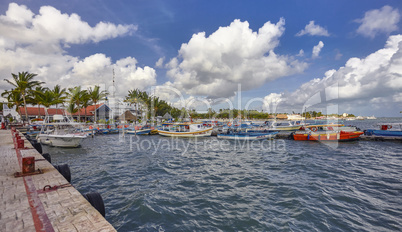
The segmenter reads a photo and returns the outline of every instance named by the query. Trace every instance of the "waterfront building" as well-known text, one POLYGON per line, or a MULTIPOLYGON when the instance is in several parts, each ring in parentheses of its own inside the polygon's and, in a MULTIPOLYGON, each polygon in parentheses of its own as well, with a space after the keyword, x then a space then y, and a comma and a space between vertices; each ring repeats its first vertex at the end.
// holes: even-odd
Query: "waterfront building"
MULTIPOLYGON (((110 109, 105 103, 100 103, 100 104, 88 106, 88 107, 80 109, 78 112, 71 114, 71 115, 74 120, 84 122, 89 121, 94 122, 95 109, 96 110, 97 118, 99 120, 109 120, 109 113, 110 109)), ((29 120, 36 119, 35 118, 44 119, 47 114, 52 121, 52 117, 56 114, 60 114, 65 115, 65 109, 48 108, 46 112, 44 107, 27 107, 27 111, 29 120)), ((19 111, 21 118, 25 118, 25 107, 20 107, 19 111)), ((69 115, 71 113, 66 113, 69 115)))

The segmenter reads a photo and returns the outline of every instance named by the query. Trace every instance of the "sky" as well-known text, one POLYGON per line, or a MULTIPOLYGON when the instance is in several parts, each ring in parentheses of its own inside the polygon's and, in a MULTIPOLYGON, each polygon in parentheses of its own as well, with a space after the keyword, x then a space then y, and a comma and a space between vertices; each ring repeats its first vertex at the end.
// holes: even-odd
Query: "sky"
MULTIPOLYGON (((272 113, 286 112, 319 111, 326 113, 351 113, 355 115, 401 117, 402 103, 402 2, 398 0, 367 0, 345 1, 314 0, 254 1, 227 0, 215 1, 187 0, 163 0, 107 1, 103 0, 71 1, 13 1, 0 0, 0 74, 3 79, 11 79, 11 74, 26 71, 37 74, 36 80, 44 81, 49 89, 58 83, 63 87, 81 86, 85 89, 98 84, 119 99, 123 99, 131 89, 139 89, 171 102, 174 106, 201 111, 211 107, 216 110, 230 108, 254 109, 272 113)), ((0 80, 0 93, 12 87, 6 82, 0 80)))

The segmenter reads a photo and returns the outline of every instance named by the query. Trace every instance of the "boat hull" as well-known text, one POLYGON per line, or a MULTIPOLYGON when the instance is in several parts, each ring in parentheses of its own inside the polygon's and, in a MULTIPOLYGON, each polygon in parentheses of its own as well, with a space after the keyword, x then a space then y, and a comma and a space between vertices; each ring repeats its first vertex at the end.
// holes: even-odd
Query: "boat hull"
POLYGON ((170 131, 158 130, 159 135, 170 137, 206 137, 211 136, 212 130, 212 128, 211 128, 203 130, 190 132, 178 132, 170 131))
POLYGON ((229 134, 218 134, 217 137, 219 139, 241 140, 261 140, 270 139, 274 137, 278 132, 272 132, 270 133, 247 133, 229 134))
POLYGON ((125 132, 125 133, 130 134, 143 135, 147 135, 151 134, 152 129, 145 129, 143 130, 130 130, 125 132))
POLYGON ((302 126, 303 125, 300 125, 296 126, 285 126, 281 127, 283 126, 272 127, 268 128, 271 130, 280 131, 292 131, 299 130, 302 126))
POLYGON ((342 132, 334 133, 324 133, 320 134, 312 133, 297 133, 293 135, 294 140, 305 141, 350 141, 358 139, 363 133, 363 132, 358 131, 352 132, 348 132, 340 131, 342 132))
POLYGON ((82 140, 86 138, 86 136, 80 136, 82 135, 74 136, 52 135, 40 134, 39 134, 38 137, 38 141, 42 144, 57 147, 72 147, 70 148, 79 147, 81 144, 82 140))
POLYGON ((365 135, 371 136, 369 135, 382 136, 399 137, 402 137, 402 131, 379 130, 372 130, 370 129, 365 131, 365 135))

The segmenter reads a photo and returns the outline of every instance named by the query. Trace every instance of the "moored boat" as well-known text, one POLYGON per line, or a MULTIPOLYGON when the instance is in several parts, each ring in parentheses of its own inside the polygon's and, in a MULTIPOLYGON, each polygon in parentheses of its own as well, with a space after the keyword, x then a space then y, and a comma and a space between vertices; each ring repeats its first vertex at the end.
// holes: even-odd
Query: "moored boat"
POLYGON ((402 123, 389 123, 387 124, 378 124, 379 127, 380 125, 380 129, 369 129, 364 131, 364 134, 368 136, 378 136, 397 137, 402 137, 402 123))
POLYGON ((328 131, 323 133, 305 132, 297 132, 293 134, 293 140, 310 141, 349 141, 358 139, 363 133, 364 132, 358 131, 336 131, 332 132, 328 131))
POLYGON ((154 127, 152 127, 149 125, 145 125, 143 126, 135 126, 134 129, 127 130, 125 133, 129 134, 142 135, 148 135, 155 134, 156 131, 154 127))
POLYGON ((54 115, 53 118, 54 120, 59 121, 54 123, 44 123, 41 131, 37 136, 37 140, 42 144, 57 147, 79 147, 84 139, 88 137, 86 133, 79 132, 78 128, 79 124, 70 122, 67 118, 62 115, 54 115))
POLYGON ((280 131, 291 131, 298 130, 304 125, 302 122, 298 121, 275 121, 271 122, 267 121, 266 124, 269 124, 269 127, 267 127, 271 130, 280 131))
POLYGON ((204 137, 211 136, 212 131, 212 127, 205 126, 201 123, 193 123, 187 122, 189 123, 166 123, 162 124, 161 128, 158 129, 158 133, 163 136, 176 137, 204 137))
POLYGON ((226 133, 218 134, 217 137, 219 139, 223 139, 242 140, 259 140, 270 139, 274 137, 278 132, 234 132, 228 132, 230 133, 226 133))

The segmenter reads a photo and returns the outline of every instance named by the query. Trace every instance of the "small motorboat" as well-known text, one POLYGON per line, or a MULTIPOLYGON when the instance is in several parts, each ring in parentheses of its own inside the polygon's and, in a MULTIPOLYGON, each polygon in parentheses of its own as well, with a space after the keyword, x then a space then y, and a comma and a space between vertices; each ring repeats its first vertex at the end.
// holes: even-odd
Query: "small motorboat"
POLYGON ((57 121, 49 124, 49 118, 45 121, 48 122, 43 124, 41 132, 37 136, 37 140, 42 144, 57 147, 80 147, 81 143, 88 135, 85 133, 80 132, 79 125, 81 124, 72 122, 68 118, 61 115, 53 115, 53 120, 57 121))
POLYGON ((369 129, 364 131, 364 134, 367 136, 378 136, 397 137, 402 137, 402 123, 390 123, 386 124, 379 124, 377 125, 381 128, 379 130, 377 129, 369 129))
POLYGON ((185 123, 165 123, 158 129, 158 133, 163 136, 176 137, 206 137, 211 136, 213 128, 214 127, 205 126, 201 123, 183 122, 185 123))
POLYGON ((299 130, 304 125, 302 122, 296 121, 275 121, 271 122, 269 121, 264 122, 267 124, 269 129, 271 130, 278 131, 292 131, 299 130))
POLYGON ((149 135, 154 134, 155 130, 155 128, 150 126, 151 125, 145 125, 143 126, 135 126, 134 129, 127 130, 125 133, 129 134, 142 135, 149 135))
POLYGON ((363 133, 364 132, 358 131, 325 131, 315 132, 309 131, 311 132, 303 131, 293 132, 293 138, 294 140, 307 141, 350 141, 358 139, 363 133))

